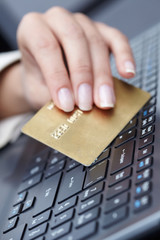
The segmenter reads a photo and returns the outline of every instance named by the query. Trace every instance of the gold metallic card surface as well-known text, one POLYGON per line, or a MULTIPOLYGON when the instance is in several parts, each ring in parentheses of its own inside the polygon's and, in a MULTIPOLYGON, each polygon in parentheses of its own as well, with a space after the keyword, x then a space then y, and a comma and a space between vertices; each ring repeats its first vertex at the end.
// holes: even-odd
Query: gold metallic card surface
POLYGON ((114 109, 108 110, 101 110, 94 106, 90 112, 84 112, 76 108, 70 113, 65 113, 54 106, 55 105, 51 102, 47 104, 23 127, 22 131, 26 134, 72 158, 84 165, 87 166, 91 165, 102 151, 106 148, 127 124, 150 98, 150 94, 121 81, 117 79, 114 79, 116 102, 114 109))

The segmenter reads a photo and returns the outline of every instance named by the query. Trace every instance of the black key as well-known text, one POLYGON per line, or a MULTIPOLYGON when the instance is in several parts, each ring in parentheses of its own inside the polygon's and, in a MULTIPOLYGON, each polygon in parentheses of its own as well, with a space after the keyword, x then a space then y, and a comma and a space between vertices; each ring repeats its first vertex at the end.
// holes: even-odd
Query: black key
POLYGON ((23 224, 19 226, 14 229, 10 232, 9 232, 6 234, 5 235, 2 240, 21 240, 24 233, 25 227, 25 225, 23 224))
POLYGON ((43 171, 45 166, 45 162, 42 163, 37 165, 36 165, 26 171, 25 175, 23 179, 23 181, 24 181, 29 178, 30 178, 38 173, 43 171))
MULTIPOLYGON (((88 224, 87 224, 84 226, 80 228, 75 230, 74 235, 75 233, 75 238, 72 239, 75 240, 73 239, 79 240, 86 239, 86 240, 90 237, 95 234, 97 229, 97 225, 96 222, 92 222, 88 224)), ((70 240, 69 238, 68 240, 70 240)))
POLYGON ((99 161, 109 158, 110 152, 110 148, 108 148, 104 150, 103 151, 99 157, 97 158, 96 162, 99 161))
POLYGON ((148 117, 148 116, 153 114, 154 112, 155 114, 156 108, 154 105, 144 110, 142 114, 142 118, 144 118, 148 117))
POLYGON ((116 208, 118 208, 122 206, 123 205, 127 204, 129 199, 129 195, 128 193, 124 193, 120 195, 115 198, 114 198, 110 200, 106 201, 104 208, 104 212, 107 213, 114 210, 116 208))
POLYGON ((152 106, 150 105, 155 105, 156 103, 156 98, 152 98, 146 103, 145 108, 148 107, 152 106))
POLYGON ((77 228, 81 227, 81 226, 86 224, 90 222, 91 221, 96 220, 94 219, 98 218, 99 214, 99 208, 94 208, 96 209, 93 209, 85 213, 80 215, 79 217, 78 215, 75 223, 75 227, 77 228))
POLYGON ((117 147, 121 145, 126 142, 127 142, 132 139, 135 138, 136 134, 136 129, 131 129, 133 130, 130 130, 121 135, 116 138, 115 145, 113 146, 117 147))
POLYGON ((136 188, 135 192, 135 196, 136 198, 142 195, 149 193, 149 192, 151 189, 151 182, 147 181, 143 183, 138 185, 136 188))
POLYGON ((135 142, 132 141, 128 142, 124 144, 120 147, 116 149, 112 152, 113 154, 111 160, 111 174, 112 174, 132 164, 133 157, 134 143, 135 142))
POLYGON ((57 215, 69 209, 70 208, 75 206, 77 201, 77 197, 75 197, 77 196, 73 197, 60 204, 57 205, 54 210, 54 214, 57 215))
POLYGON ((59 161, 65 158, 65 155, 62 154, 55 150, 53 150, 53 152, 49 158, 48 163, 48 167, 51 165, 58 163, 59 161))
POLYGON ((150 179, 151 177, 151 169, 147 169, 142 171, 136 175, 136 184, 137 184, 146 180, 150 179))
POLYGON ((67 172, 71 170, 80 165, 79 163, 73 160, 68 160, 66 169, 67 171, 67 172))
POLYGON ((148 135, 148 136, 142 139, 140 139, 139 144, 139 149, 140 149, 152 143, 153 141, 153 135, 148 135))
POLYGON ((39 196, 38 194, 37 199, 35 206, 34 215, 35 217, 38 213, 39 214, 48 209, 53 205, 55 197, 59 183, 61 174, 59 173, 49 178, 42 183, 42 186, 39 192, 39 196))
POLYGON ((42 173, 37 174, 36 176, 34 176, 21 184, 19 190, 18 188, 18 193, 20 193, 26 190, 31 188, 39 183, 40 183, 42 177, 42 173))
POLYGON ((109 180, 109 184, 107 185, 111 186, 127 178, 131 176, 131 167, 130 167, 128 168, 127 168, 123 170, 122 170, 119 172, 111 176, 110 175, 108 182, 109 180))
POLYGON ((150 198, 147 194, 146 196, 144 196, 134 201, 134 212, 139 212, 141 210, 146 209, 144 208, 149 207, 150 203, 150 198))
POLYGON ((35 197, 33 197, 31 198, 26 200, 23 206, 22 211, 23 212, 27 210, 28 210, 33 207, 35 201, 35 197))
POLYGON ((136 117, 131 120, 129 122, 125 128, 123 129, 121 133, 123 133, 133 128, 137 125, 137 118, 136 117))
POLYGON ((114 211, 105 215, 104 216, 102 224, 103 228, 107 228, 108 227, 119 222, 127 217, 127 209, 126 207, 122 207, 117 210, 114 210, 114 211))
POLYGON ((65 212, 61 214, 56 217, 53 217, 53 218, 50 223, 51 228, 53 228, 57 227, 57 226, 62 224, 72 219, 74 215, 74 209, 69 209, 71 210, 65 211, 65 212))
POLYGON ((65 164, 65 160, 62 160, 60 161, 56 164, 52 165, 47 169, 45 174, 45 178, 47 178, 53 175, 62 170, 63 170, 65 164))
POLYGON ((46 233, 48 225, 49 224, 45 223, 31 230, 26 232, 25 239, 27 240, 31 240, 36 238, 46 233))
POLYGON ((9 219, 14 217, 18 215, 20 212, 21 208, 21 204, 18 205, 14 207, 13 208, 10 213, 9 215, 9 219))
POLYGON ((117 184, 114 186, 109 188, 106 196, 107 198, 108 199, 109 199, 129 189, 130 187, 130 180, 126 180, 122 182, 118 184, 117 184))
POLYGON ((85 190, 81 195, 81 201, 83 201, 95 195, 96 194, 100 193, 103 189, 104 184, 102 183, 104 182, 100 182, 91 187, 85 190))
POLYGON ((35 156, 33 158, 31 162, 32 166, 43 163, 44 161, 45 163, 48 158, 49 154, 49 150, 47 147, 47 149, 41 152, 35 156))
POLYGON ((20 203, 21 203, 26 199, 27 193, 28 192, 24 192, 19 194, 18 194, 14 202, 15 202, 13 206, 15 206, 20 203))
POLYGON ((155 117, 156 116, 152 115, 148 117, 143 119, 141 123, 141 128, 143 128, 152 123, 155 121, 155 117))
POLYGON ((148 157, 144 159, 137 162, 137 172, 138 172, 145 169, 146 168, 150 167, 152 164, 152 157, 148 157))
POLYGON ((84 188, 88 187, 99 181, 104 179, 105 178, 107 163, 106 159, 105 161, 99 163, 88 170, 87 173, 85 181, 84 188))
POLYGON ((83 184, 85 175, 85 172, 81 171, 83 170, 83 166, 80 166, 65 174, 62 180, 62 182, 58 196, 58 202, 61 202, 77 193, 81 191, 82 189, 83 184))
POLYGON ((153 146, 151 145, 148 146, 138 151, 138 159, 141 159, 150 155, 153 153, 153 146))
POLYGON ((101 203, 101 195, 97 195, 87 200, 79 205, 78 214, 82 214, 83 212, 88 211, 88 210, 97 206, 101 203))
POLYGON ((5 227, 5 230, 2 232, 5 233, 15 228, 17 224, 18 220, 18 217, 17 217, 10 219, 7 223, 5 227))
POLYGON ((141 130, 141 133, 140 138, 142 138, 152 133, 153 133, 154 129, 154 126, 153 125, 149 125, 149 126, 141 130))
POLYGON ((49 220, 49 219, 51 215, 51 211, 50 210, 46 212, 45 212, 34 218, 32 218, 32 219, 29 223, 29 230, 30 230, 35 227, 36 227, 41 224, 49 220))
POLYGON ((54 229, 55 230, 50 230, 48 236, 47 234, 47 239, 51 239, 54 240, 63 236, 69 233, 71 228, 71 223, 67 223, 59 227, 54 229))

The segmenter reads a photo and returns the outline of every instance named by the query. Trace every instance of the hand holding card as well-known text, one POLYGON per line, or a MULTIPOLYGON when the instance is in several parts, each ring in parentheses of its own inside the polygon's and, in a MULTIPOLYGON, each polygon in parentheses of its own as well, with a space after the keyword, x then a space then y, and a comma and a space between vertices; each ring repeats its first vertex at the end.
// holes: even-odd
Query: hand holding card
POLYGON ((121 81, 117 79, 114 79, 116 98, 116 104, 113 110, 101 110, 94 106, 92 111, 88 112, 84 112, 76 108, 70 113, 65 113, 54 106, 55 105, 51 102, 45 105, 23 128, 23 132, 43 143, 57 150, 81 163, 86 166, 91 165, 97 157, 112 141, 127 124, 150 98, 150 94, 121 81))

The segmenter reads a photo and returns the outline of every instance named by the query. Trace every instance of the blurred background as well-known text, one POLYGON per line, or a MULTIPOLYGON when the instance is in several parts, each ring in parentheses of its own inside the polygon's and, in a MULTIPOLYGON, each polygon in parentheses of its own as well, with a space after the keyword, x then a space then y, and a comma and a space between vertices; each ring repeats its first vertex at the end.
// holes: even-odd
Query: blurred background
POLYGON ((49 8, 53 6, 61 6, 73 12, 82 12, 86 14, 94 20, 103 22, 115 27, 122 31, 130 39, 143 31, 156 23, 160 21, 160 0, 44 0, 6 0, 0 0, 0 52, 5 51, 12 50, 17 48, 16 37, 16 33, 17 27, 23 16, 27 13, 31 11, 44 12, 49 8))

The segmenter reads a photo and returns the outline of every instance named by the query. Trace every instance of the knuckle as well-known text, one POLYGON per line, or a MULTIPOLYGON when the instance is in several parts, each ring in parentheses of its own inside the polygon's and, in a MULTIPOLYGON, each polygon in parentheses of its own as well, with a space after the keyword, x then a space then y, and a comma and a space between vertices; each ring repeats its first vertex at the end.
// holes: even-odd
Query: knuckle
POLYGON ((72 23, 69 25, 68 26, 66 29, 65 33, 64 31, 64 36, 68 38, 71 38, 72 35, 72 39, 76 40, 80 39, 85 38, 84 32, 83 31, 81 27, 77 24, 73 22, 74 23, 72 23))
POLYGON ((66 71, 64 70, 66 69, 53 69, 55 70, 50 73, 47 73, 46 76, 47 81, 53 84, 53 85, 57 85, 57 81, 59 83, 62 81, 64 81, 64 79, 68 79, 68 76, 66 71))
POLYGON ((42 50, 49 51, 57 51, 59 48, 58 42, 53 40, 53 39, 48 38, 44 36, 41 36, 41 38, 39 38, 35 44, 35 47, 36 49, 42 51, 40 50, 44 51, 42 50))
POLYGON ((127 35, 125 35, 119 30, 115 28, 111 28, 111 33, 112 31, 113 37, 120 39, 119 38, 124 41, 128 42, 128 38, 125 36, 127 35))
POLYGON ((93 71, 92 70, 91 66, 82 64, 79 64, 79 65, 75 67, 71 70, 73 74, 74 73, 88 73, 86 74, 90 73, 89 74, 93 71))
POLYGON ((102 47, 105 47, 105 43, 103 39, 101 37, 96 34, 91 36, 90 35, 89 42, 90 44, 94 45, 98 45, 102 47))

